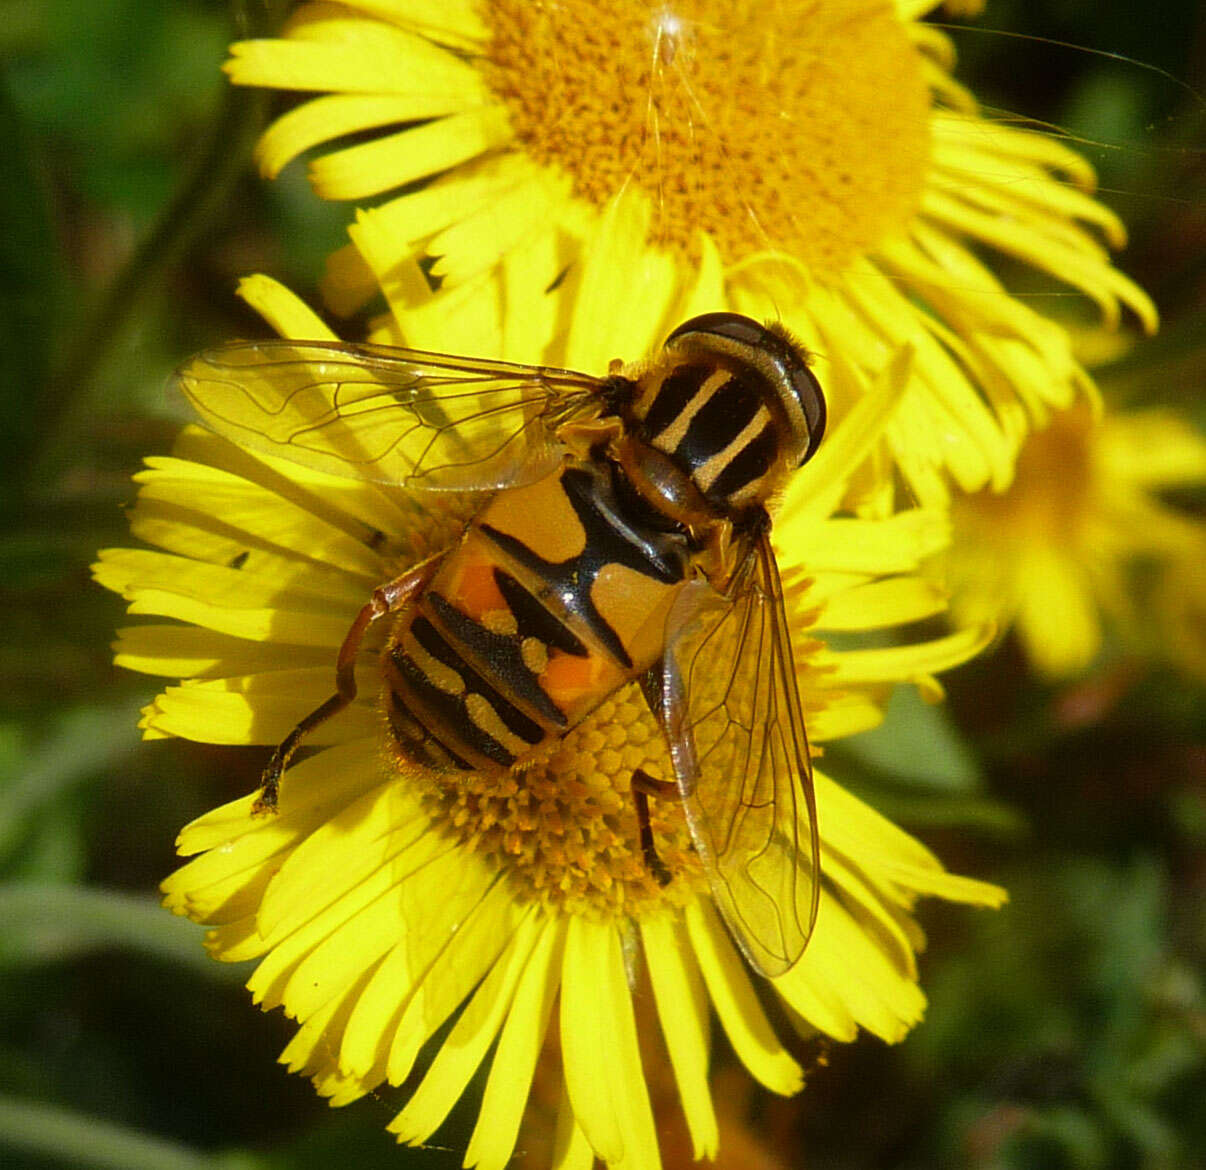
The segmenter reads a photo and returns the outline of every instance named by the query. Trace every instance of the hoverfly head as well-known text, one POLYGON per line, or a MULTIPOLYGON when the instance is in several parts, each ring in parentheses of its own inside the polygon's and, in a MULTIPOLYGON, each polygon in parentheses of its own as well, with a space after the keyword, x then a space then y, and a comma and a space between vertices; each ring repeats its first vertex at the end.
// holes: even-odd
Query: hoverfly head
POLYGON ((743 315, 718 311, 692 318, 674 330, 666 340, 663 358, 651 370, 635 410, 646 441, 673 459, 711 502, 733 510, 765 501, 780 485, 784 477, 814 454, 825 429, 826 408, 823 393, 808 364, 806 352, 778 325, 763 325, 743 315))

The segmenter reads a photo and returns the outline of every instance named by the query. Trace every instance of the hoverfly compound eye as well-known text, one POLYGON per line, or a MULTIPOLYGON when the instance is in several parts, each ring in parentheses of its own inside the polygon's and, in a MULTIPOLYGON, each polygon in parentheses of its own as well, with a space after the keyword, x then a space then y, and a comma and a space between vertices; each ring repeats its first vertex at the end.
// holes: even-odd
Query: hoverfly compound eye
POLYGON ((743 315, 727 312, 712 312, 691 318, 674 330, 666 340, 667 345, 682 337, 692 334, 711 334, 744 345, 761 347, 769 330, 754 320, 743 315))
POLYGON ((792 434, 796 466, 802 466, 817 450, 825 430, 827 411, 823 390, 809 366, 806 351, 795 343, 782 327, 762 324, 744 315, 727 312, 713 312, 691 318, 676 328, 666 339, 666 348, 698 349, 725 354, 754 368, 764 376, 779 399, 792 434))
POLYGON ((806 420, 808 432, 808 442, 797 466, 801 466, 814 455, 825 433, 827 417, 827 405, 822 388, 806 362, 800 356, 792 372, 791 382, 793 391, 806 420))

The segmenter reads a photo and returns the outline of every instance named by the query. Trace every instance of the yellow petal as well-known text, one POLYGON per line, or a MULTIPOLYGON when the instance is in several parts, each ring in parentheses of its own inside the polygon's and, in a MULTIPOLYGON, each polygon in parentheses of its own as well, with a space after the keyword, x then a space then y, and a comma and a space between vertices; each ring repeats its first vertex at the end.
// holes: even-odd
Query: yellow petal
POLYGON ((1185 419, 1168 410, 1146 410, 1132 414, 1108 416, 1103 426, 1100 441, 1102 458, 1111 476, 1146 486, 1163 487, 1194 485, 1206 481, 1206 438, 1185 419))
POLYGON ((545 922, 524 970, 505 1021, 486 1085, 478 1118, 465 1155, 464 1165, 482 1170, 504 1170, 511 1160, 528 1093, 540 1054, 558 989, 565 933, 563 922, 545 922))
POLYGON ((884 954, 837 900, 823 893, 815 930, 802 959, 791 971, 775 980, 775 987, 791 1002, 791 989, 801 969, 820 979, 826 979, 859 1025, 890 1042, 898 1042, 921 1017, 925 1000, 916 983, 895 969, 884 954))
POLYGON ((144 625, 119 629, 114 647, 115 664, 131 670, 179 678, 224 677, 291 668, 315 667, 332 662, 328 649, 252 642, 196 627, 173 625, 144 625))
MULTIPOLYGON (((229 855, 229 845, 251 834, 275 838, 274 849, 294 845, 342 806, 382 781, 378 736, 373 736, 340 745, 296 762, 290 767, 288 783, 281 787, 279 813, 271 817, 251 817, 250 812, 254 793, 212 810, 192 822, 182 830, 177 840, 178 852, 184 856, 214 850, 213 860, 220 866, 222 859, 229 855)), ((164 883, 165 890, 176 880, 174 875, 164 883)))
POLYGON ((384 1075, 378 1070, 364 1078, 344 1073, 333 1060, 349 1011, 365 982, 374 973, 372 967, 306 1020, 279 1058, 293 1072, 299 1072, 312 1077, 316 1091, 329 1099, 331 1106, 342 1106, 360 1098, 381 1084, 384 1075))
POLYGON ((814 770, 818 823, 823 826, 825 852, 836 851, 847 859, 857 859, 862 874, 879 889, 894 883, 903 889, 983 906, 998 906, 1006 900, 1005 892, 996 886, 947 873, 938 860, 923 844, 893 824, 818 770, 814 770))
POLYGON ((323 300, 335 315, 348 318, 381 292, 374 274, 354 244, 350 243, 327 255, 324 273, 319 283, 323 300))
POLYGON ((541 362, 557 328, 556 301, 547 292, 564 266, 556 234, 549 229, 538 234, 523 247, 508 251, 502 261, 503 304, 502 311, 502 347, 500 355, 504 360, 536 364, 541 362))
POLYGON ((832 684, 852 685, 883 681, 914 679, 949 669, 969 660, 990 644, 995 634, 995 627, 990 625, 970 628, 930 641, 894 647, 826 653, 820 661, 833 668, 832 684))
POLYGON ((648 200, 632 186, 608 203, 579 267, 571 274, 573 313, 568 330, 564 361, 570 368, 603 375, 613 359, 636 361, 650 353, 663 337, 674 294, 674 269, 671 257, 650 249, 647 243, 651 212, 648 200))
POLYGON ((505 145, 511 137, 510 123, 505 108, 485 105, 331 153, 315 159, 310 166, 310 177, 317 194, 326 199, 358 199, 395 189, 422 178, 437 174, 505 145))
POLYGON ((509 943, 477 987, 407 1105, 387 1127, 401 1141, 414 1145, 424 1143, 443 1122, 468 1085, 498 1033, 511 1008, 512 998, 543 926, 534 908, 529 907, 509 943))
MULTIPOLYGON (((204 743, 275 745, 285 738, 303 716, 315 709, 333 693, 333 674, 329 668, 300 671, 284 671, 241 679, 220 679, 167 688, 155 701, 146 725, 160 732, 204 743)), ((365 697, 316 727, 306 738, 309 745, 328 744, 375 734, 380 728, 380 718, 374 698, 365 697)), ((377 673, 368 666, 360 675, 362 696, 372 696, 377 673)))
POLYGON ((853 861, 844 858, 833 849, 824 849, 823 854, 823 870, 833 889, 841 894, 847 909, 867 933, 875 936, 880 947, 901 973, 915 980, 918 975, 914 953, 909 936, 894 913, 894 909, 864 877, 853 861))
POLYGON ((561 1047, 567 1089, 573 1115, 595 1153, 609 1164, 618 1163, 625 1155, 626 1144, 622 1117, 613 1097, 621 1071, 616 1055, 616 1038, 612 1030, 615 999, 627 991, 621 975, 618 987, 614 987, 619 950, 614 928, 573 916, 568 925, 564 957, 560 1013, 561 1047))
POLYGON ((721 309, 726 305, 725 281, 722 261, 715 242, 708 233, 700 232, 697 237, 699 253, 698 263, 693 282, 687 289, 677 315, 679 319, 684 321, 692 317, 721 309))
POLYGON ((492 274, 483 274, 463 284, 456 286, 413 306, 404 306, 395 301, 390 288, 386 290, 396 319, 408 343, 420 348, 429 348, 434 345, 447 346, 449 351, 475 356, 492 357, 497 355, 502 346, 501 296, 497 281, 492 274))
MULTIPOLYGON (((870 453, 881 438, 884 427, 898 405, 912 373, 914 351, 912 345, 905 345, 892 359, 842 421, 823 441, 816 455, 794 475, 780 509, 782 514, 794 514, 798 511, 827 515, 839 501, 832 496, 834 484, 842 485, 870 453), (822 499, 827 505, 817 506, 822 499)), ((845 359, 835 356, 835 361, 840 364, 845 359)))
POLYGON ((379 553, 367 543, 370 534, 366 529, 363 543, 308 509, 259 485, 223 471, 180 460, 159 458, 148 461, 149 469, 136 476, 141 485, 137 520, 144 510, 162 524, 176 515, 184 525, 193 522, 200 531, 220 530, 241 554, 254 549, 293 555, 294 559, 326 565, 350 574, 358 574, 374 584, 388 578, 388 568, 379 553), (151 512, 153 504, 161 508, 158 514, 151 512))
MULTIPOLYGON (((998 463, 1009 463, 1010 454, 988 410, 953 359, 922 325, 902 293, 883 272, 869 262, 863 262, 841 288, 844 296, 871 327, 887 340, 894 351, 910 342, 915 348, 915 383, 905 401, 919 408, 922 394, 934 428, 931 443, 940 437, 942 458, 965 490, 975 490, 988 480, 998 463)), ((908 404, 897 417, 897 427, 907 424, 908 420, 899 418, 909 409, 908 404)), ((909 438, 920 437, 914 424, 909 438)))
MULTIPOLYGON (((366 259, 378 274, 385 272, 418 241, 425 241, 480 208, 488 206, 514 189, 529 190, 547 181, 533 164, 523 156, 506 153, 477 160, 412 192, 394 198, 378 207, 357 212, 357 226, 370 232, 374 247, 368 251, 361 247, 366 259)), ((349 230, 359 244, 357 227, 349 230)))
POLYGON ((259 641, 274 641, 292 644, 328 647, 333 651, 342 643, 354 614, 350 613, 341 618, 301 611, 290 613, 271 608, 231 610, 223 606, 214 606, 167 590, 133 590, 129 613, 174 618, 236 637, 259 641))
MULTIPOLYGON (((294 38, 241 41, 231 45, 231 58, 223 67, 234 84, 287 89, 385 94, 426 90, 435 94, 464 92, 485 96, 486 90, 480 72, 422 37, 386 24, 350 18, 294 22, 294 38)), ((319 12, 317 4, 309 12, 319 12)))
POLYGON ((1064 175, 1075 186, 1090 192, 1096 185, 1096 176, 1092 166, 1082 155, 1071 149, 1053 134, 1038 134, 967 114, 936 110, 931 117, 931 132, 939 145, 937 149, 949 149, 965 143, 982 144, 995 155, 1020 159, 1038 164, 1048 170, 1064 175))
MULTIPOLYGON (((255 156, 262 175, 269 179, 276 178, 289 162, 311 148, 348 134, 395 124, 446 116, 480 104, 481 97, 468 91, 439 93, 420 91, 404 94, 377 94, 337 93, 317 98, 296 107, 273 122, 257 144, 255 156)), ((299 338, 310 334, 292 334, 299 338)))
POLYGON ((237 290, 238 295, 283 337, 316 340, 338 340, 320 318, 299 298, 283 285, 268 276, 258 274, 240 280, 237 290))
POLYGON ((936 857, 919 841, 895 825, 819 770, 813 769, 818 823, 824 826, 824 839, 827 846, 831 844, 847 857, 858 858, 868 865, 878 867, 888 862, 938 870, 942 868, 936 857))
POLYGON ((809 574, 829 571, 882 575, 891 572, 908 572, 917 568, 921 559, 938 551, 948 542, 949 520, 943 513, 932 510, 915 509, 899 513, 885 520, 844 518, 818 520, 793 515, 776 527, 775 538, 782 568, 786 573, 797 566, 809 574))
POLYGON ((833 1039, 846 1043, 852 1042, 858 1036, 858 1024, 826 972, 816 966, 801 961, 786 974, 773 981, 774 988, 791 1010, 795 1011, 807 1024, 833 1039))
POLYGON ((458 48, 480 50, 490 38, 490 27, 483 19, 477 3, 473 0, 443 0, 438 7, 433 7, 429 0, 342 0, 346 7, 380 17, 419 33, 428 40, 458 48))
POLYGON ((592 1170, 596 1163, 595 1152, 578 1121, 568 1093, 568 1086, 563 1083, 561 1099, 559 1103, 554 1140, 552 1170, 592 1170))
MULTIPOLYGON (((459 499, 454 493, 441 493, 434 501, 385 485, 324 473, 284 459, 252 452, 199 427, 185 427, 172 448, 177 470, 187 470, 181 464, 203 465, 248 482, 314 516, 377 553, 376 559, 361 564, 365 572, 379 582, 391 566, 390 556, 410 552, 413 559, 421 559, 431 547, 431 534, 444 524, 444 511, 459 499)), ((187 506, 189 498, 183 497, 177 504, 187 506)), ((148 466, 159 466, 161 461, 149 460, 148 466)), ((305 549, 300 549, 296 560, 305 556, 305 549)))
POLYGON ((445 917, 438 932, 424 932, 414 903, 410 908, 411 933, 408 938, 411 965, 419 985, 402 1014, 388 1055, 389 1082, 400 1085, 409 1075, 423 1045, 443 1025, 495 963, 516 932, 528 907, 517 902, 506 882, 496 881, 474 904, 468 916, 445 917))
POLYGON ((349 614, 349 621, 364 599, 363 587, 350 584, 347 578, 333 574, 311 575, 305 584, 284 580, 272 572, 262 572, 248 561, 237 568, 201 563, 184 556, 174 556, 148 550, 116 549, 102 551, 96 579, 104 586, 134 599, 143 591, 163 591, 233 609, 278 609, 321 614, 333 610, 349 614))
POLYGON ((247 983, 255 998, 266 1010, 281 1003, 289 1016, 304 1021, 363 976, 367 969, 380 960, 406 931, 407 923, 397 908, 397 882, 388 870, 374 873, 313 920, 276 944, 247 983))
MULTIPOLYGON (((254 922, 256 909, 273 871, 272 864, 261 859, 247 859, 243 865, 232 863, 217 880, 207 881, 205 875, 199 871, 187 876, 181 891, 164 897, 163 904, 178 915, 186 915, 193 921, 219 927, 232 927, 241 932, 243 922, 254 922)), ((212 934, 208 940, 211 954, 221 961, 230 961, 227 953, 214 947, 212 934)), ((187 865, 177 874, 183 878, 189 869, 187 865)))
POLYGON ((431 270, 433 276, 441 279, 448 285, 455 285, 492 268, 510 251, 526 247, 529 239, 553 221, 557 204, 568 196, 568 179, 525 184, 512 189, 493 201, 461 217, 456 223, 434 237, 428 246, 430 253, 438 257, 431 270))
POLYGON ((419 863, 421 858, 410 851, 426 833, 431 839, 420 848, 424 860, 440 849, 436 834, 423 810, 417 792, 404 780, 384 783, 341 808, 332 810, 329 818, 298 844, 276 873, 259 907, 258 926, 265 938, 283 937, 317 915, 337 898, 378 869, 388 867, 399 873, 419 863))
POLYGON ((773 1092, 789 1095, 799 1091, 803 1084, 803 1071, 783 1048, 759 1004, 746 967, 736 952, 718 915, 710 903, 695 901, 686 908, 686 926, 711 1000, 738 1057, 755 1078, 773 1092))
POLYGON ((857 692, 839 693, 836 697, 826 696, 825 704, 819 711, 807 713, 807 735, 811 743, 824 743, 876 727, 884 720, 883 705, 886 699, 877 700, 871 695, 857 692))
POLYGON ((403 1015, 416 997, 430 965, 447 945, 450 926, 469 918, 481 903, 489 885, 490 875, 454 843, 433 832, 417 839, 397 861, 385 864, 381 869, 398 874, 393 900, 402 926, 391 938, 388 954, 356 1003, 343 1038, 339 1064, 348 1071, 363 1073, 383 1060, 387 1069, 403 1015))
POLYGON ((840 630, 866 630, 917 621, 942 612, 946 604, 946 593, 930 581, 921 578, 901 576, 883 579, 847 590, 827 603, 818 623, 825 629, 840 630))
POLYGON ((610 923, 594 923, 576 916, 569 923, 562 981, 561 1034, 566 1083, 575 1119, 597 1155, 616 1167, 657 1170, 661 1165, 655 1128, 639 1054, 634 1016, 617 931, 610 923))
POLYGON ((1092 603, 1093 594, 1086 579, 1083 565, 1070 559, 1059 550, 1042 543, 1037 543, 1025 550, 1023 565, 1019 566, 1018 579, 1022 589, 1017 616, 1017 629, 1035 666, 1045 673, 1055 677, 1083 670, 1091 663, 1101 644, 1101 625, 1092 603))
POLYGON ((676 1084, 693 1145, 693 1157, 697 1160, 715 1158, 719 1140, 717 1123, 708 1081, 710 1042, 707 992, 692 956, 690 942, 682 928, 669 917, 648 916, 640 920, 641 934, 659 1019, 674 1072, 676 1084))
POLYGON ((1119 303, 1125 304, 1137 315, 1146 332, 1153 333, 1158 326, 1158 312, 1147 294, 1105 260, 1095 257, 1085 248, 1077 249, 1067 242, 1019 229, 1016 223, 1005 224, 994 215, 972 207, 931 187, 923 195, 923 211, 949 228, 979 239, 1042 270, 1079 289, 1096 303, 1107 326, 1114 328, 1119 324, 1119 303))

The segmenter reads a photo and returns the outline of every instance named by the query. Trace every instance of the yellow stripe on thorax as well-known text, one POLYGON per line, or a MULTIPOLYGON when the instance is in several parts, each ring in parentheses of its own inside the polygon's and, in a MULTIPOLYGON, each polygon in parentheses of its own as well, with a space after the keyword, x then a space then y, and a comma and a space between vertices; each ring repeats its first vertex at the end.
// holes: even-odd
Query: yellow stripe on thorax
POLYGON ((693 418, 722 387, 728 384, 732 377, 731 372, 720 367, 705 380, 698 391, 687 403, 683 409, 667 427, 652 439, 653 445, 668 453, 672 453, 683 439, 693 418))

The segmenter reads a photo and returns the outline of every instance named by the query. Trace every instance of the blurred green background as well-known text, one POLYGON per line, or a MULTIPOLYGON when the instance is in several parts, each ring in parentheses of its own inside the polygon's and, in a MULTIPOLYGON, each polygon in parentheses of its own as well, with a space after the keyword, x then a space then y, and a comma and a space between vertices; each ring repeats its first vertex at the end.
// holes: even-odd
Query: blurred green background
MULTIPOLYGON (((209 962, 196 928, 157 909, 156 884, 172 868, 175 831, 197 813, 254 786, 263 753, 139 740, 134 722, 155 683, 113 669, 107 644, 123 617, 121 601, 89 584, 87 565, 98 547, 127 542, 123 513, 141 457, 167 451, 175 428, 162 388, 173 365, 203 344, 258 330, 232 294, 238 276, 265 270, 311 298, 324 254, 341 244, 348 208, 318 203, 297 166, 267 186, 248 169, 248 151, 270 103, 226 88, 217 69, 232 36, 272 27, 280 12, 199 0, 0 0, 0 493, 2 497, 0 669, 0 1166, 158 1168, 459 1166, 466 1112, 449 1129, 447 1149, 399 1150, 382 1128, 398 1102, 381 1099, 334 1113, 273 1062, 292 1029, 253 1007, 239 985, 248 972, 209 962)), ((931 844, 952 869, 1006 884, 1014 900, 999 915, 929 904, 920 915, 932 938, 922 975, 931 1003, 927 1022, 897 1049, 869 1040, 835 1050, 798 1100, 751 1099, 748 1121, 771 1166, 1154 1169, 1206 1166, 1206 704, 1200 684, 1111 652, 1089 678, 1060 689, 1038 685, 1009 641, 950 679, 951 704, 937 711, 900 696, 885 728, 830 756, 837 777, 931 844)), ((1166 321, 1161 335, 1098 373, 1121 401, 1174 403, 1206 424, 1206 15, 1196 2, 993 2, 975 27, 955 31, 960 71, 992 110, 1017 112, 1073 131, 1100 170, 1105 196, 1133 228, 1122 265, 1154 294, 1166 321)), ((1026 273, 1007 272, 1010 287, 1026 288, 1026 273)))

